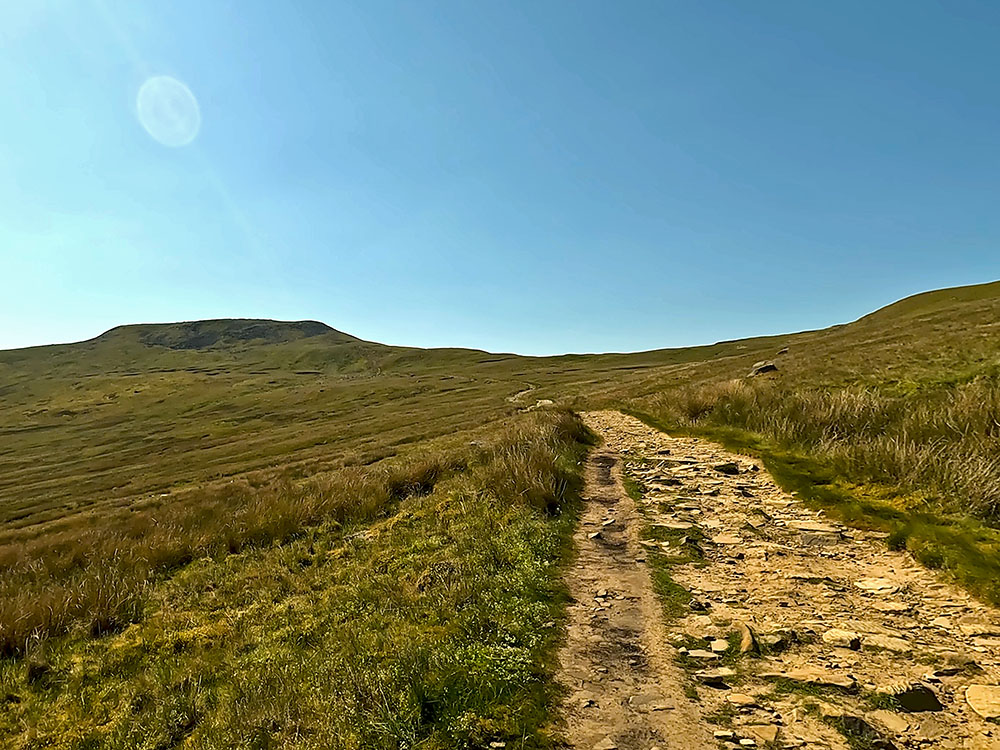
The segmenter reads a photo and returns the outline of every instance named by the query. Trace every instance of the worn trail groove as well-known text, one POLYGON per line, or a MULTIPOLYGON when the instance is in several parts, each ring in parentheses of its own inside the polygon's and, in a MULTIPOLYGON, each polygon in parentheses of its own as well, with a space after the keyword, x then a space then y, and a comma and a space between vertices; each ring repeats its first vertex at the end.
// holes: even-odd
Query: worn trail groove
POLYGON ((592 412, 583 417, 605 442, 587 459, 584 518, 575 538, 579 558, 567 577, 572 598, 567 641, 561 654, 560 679, 567 689, 565 712, 569 747, 579 750, 759 747, 839 750, 924 748, 1000 750, 1000 614, 916 564, 907 554, 889 551, 881 535, 847 528, 829 520, 784 492, 753 462, 705 441, 668 436, 618 412, 592 412), (667 618, 652 589, 650 567, 664 570, 689 593, 674 599, 674 617, 667 618), (640 483, 643 493, 638 505, 627 497, 620 478, 623 471, 640 483))
POLYGON ((713 746, 711 733, 700 717, 697 707, 683 696, 684 674, 675 666, 648 571, 640 561, 646 558, 638 539, 642 520, 622 486, 618 453, 605 447, 592 451, 585 467, 585 509, 575 540, 578 556, 567 582, 573 602, 569 611, 568 639, 561 656, 561 680, 567 689, 567 734, 571 747, 589 750, 675 750, 713 746))

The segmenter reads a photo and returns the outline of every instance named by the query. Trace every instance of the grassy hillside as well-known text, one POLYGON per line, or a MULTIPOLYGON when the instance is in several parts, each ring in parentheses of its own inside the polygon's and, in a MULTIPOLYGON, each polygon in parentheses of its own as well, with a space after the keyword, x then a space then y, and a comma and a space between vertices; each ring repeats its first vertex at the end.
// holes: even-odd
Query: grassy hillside
POLYGON ((610 391, 664 367, 708 357, 724 357, 736 351, 735 344, 642 354, 530 358, 457 349, 420 350, 367 343, 316 323, 279 323, 272 321, 206 321, 201 323, 125 326, 83 343, 0 352, 0 435, 10 448, 0 456, 0 524, 23 529, 81 514, 101 513, 209 482, 255 472, 305 476, 349 465, 364 465, 396 454, 402 446, 487 423, 544 399, 566 401, 578 393, 610 391))
POLYGON ((930 564, 946 568, 983 595, 999 599, 1000 538, 995 530, 1000 506, 1000 283, 916 295, 849 324, 818 331, 639 353, 534 358, 459 349, 422 350, 368 343, 318 323, 248 320, 124 326, 82 343, 0 352, 0 650, 0 694, 8 696, 0 737, 13 747, 414 747, 478 747, 518 736, 527 748, 550 746, 553 735, 544 718, 553 698, 547 664, 561 613, 558 575, 572 518, 577 458, 587 437, 563 408, 625 407, 668 429, 706 434, 763 457, 786 484, 851 522, 880 526, 930 564), (777 371, 748 378, 759 360, 774 360, 777 371), (232 736, 236 724, 253 728, 253 740, 232 736))
POLYGON ((34 550, 52 568, 40 580, 28 560, 6 561, 18 585, 3 592, 5 633, 44 598, 61 601, 52 581, 63 583, 70 603, 81 597, 78 627, 45 642, 29 637, 25 657, 0 660, 0 691, 7 696, 0 728, 5 747, 250 747, 427 748, 486 747, 490 741, 519 737, 526 747, 551 747, 546 719, 552 698, 550 661, 562 599, 559 576, 574 518, 577 464, 584 436, 579 422, 565 414, 534 414, 499 425, 475 443, 433 440, 409 461, 328 476, 298 485, 247 486, 183 509, 164 507, 135 515, 132 526, 105 528, 89 535, 73 569, 59 567, 61 549, 34 550))
POLYGON ((901 301, 846 326, 782 339, 789 352, 774 357, 778 371, 748 379, 727 364, 705 362, 689 370, 687 379, 668 378, 658 389, 632 394, 625 400, 629 409, 664 429, 705 435, 764 458, 775 475, 845 521, 888 530, 893 546, 906 547, 925 564, 946 570, 980 595, 1000 604, 1000 533, 1000 398, 1000 283, 923 293, 901 301))

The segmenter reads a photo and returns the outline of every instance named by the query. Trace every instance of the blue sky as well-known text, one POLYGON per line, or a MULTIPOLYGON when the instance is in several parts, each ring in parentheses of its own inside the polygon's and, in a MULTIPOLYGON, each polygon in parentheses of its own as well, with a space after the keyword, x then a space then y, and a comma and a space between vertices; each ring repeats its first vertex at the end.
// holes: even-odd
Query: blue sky
POLYGON ((343 2, 29 0, 0 9, 0 86, 6 102, 0 138, 0 348, 83 339, 121 323, 221 317, 313 318, 362 337, 394 344, 466 346, 527 353, 648 349, 844 323, 910 292, 1000 278, 1000 3, 963 1, 719 2, 556 2, 343 2), (164 74, 184 82, 198 100, 202 126, 189 146, 162 146, 139 124, 135 98, 144 80, 164 74))

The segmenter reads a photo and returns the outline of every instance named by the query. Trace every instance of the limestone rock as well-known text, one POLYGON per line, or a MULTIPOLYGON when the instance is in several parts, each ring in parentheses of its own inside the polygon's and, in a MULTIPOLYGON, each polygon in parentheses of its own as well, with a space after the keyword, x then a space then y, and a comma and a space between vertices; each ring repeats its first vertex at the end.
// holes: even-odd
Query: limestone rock
POLYGON ((837 628, 833 628, 823 633, 822 638, 823 642, 831 646, 842 648, 847 648, 853 650, 858 650, 861 645, 861 635, 858 633, 837 628))
POLYGON ((814 701, 821 717, 825 719, 838 719, 845 715, 845 711, 840 707, 822 700, 816 699, 814 701))
POLYGON ((780 631, 778 632, 764 634, 760 636, 759 641, 767 650, 773 653, 778 653, 789 648, 791 644, 795 643, 799 640, 796 632, 792 631, 780 631))
POLYGON ((876 729, 863 718, 852 714, 845 713, 841 716, 835 722, 844 733, 863 743, 865 747, 876 748, 880 750, 897 750, 896 745, 886 738, 876 729))
POLYGON ((750 372, 751 377, 766 373, 778 371, 777 365, 772 361, 766 360, 765 360, 754 363, 750 372))
POLYGON ((779 727, 772 725, 748 725, 741 728, 741 730, 754 739, 761 743, 767 744, 777 742, 779 731, 779 727))
POLYGON ((837 543, 842 540, 841 532, 838 528, 816 521, 788 521, 787 527, 797 531, 801 543, 816 545, 837 543))
POLYGON ((859 580, 854 583, 855 586, 865 592, 877 595, 885 595, 897 592, 899 590, 899 586, 889 579, 883 578, 865 578, 859 580))
POLYGON ((913 649, 910 643, 900 638, 878 634, 873 634, 864 636, 863 643, 864 647, 889 651, 901 654, 911 653, 913 649))
POLYGON ((785 671, 767 672, 760 675, 763 679, 780 680, 787 680, 815 686, 837 688, 849 692, 857 691, 857 682, 853 677, 817 667, 804 667, 785 671))
POLYGON ((689 621, 693 627, 704 629, 713 627, 713 622, 711 616, 707 615, 694 615, 689 617, 689 621))
POLYGON ((712 467, 716 472, 728 475, 737 475, 741 473, 739 465, 734 462, 726 462, 724 463, 717 464, 712 467))
POLYGON ((975 712, 985 719, 1000 719, 1000 686, 993 685, 971 684, 966 690, 965 695, 966 701, 975 712))
POLYGON ((986 621, 974 616, 963 616, 957 624, 959 631, 968 636, 972 636, 987 637, 1000 635, 1000 630, 993 623, 986 621))
POLYGON ((727 679, 734 677, 737 673, 732 668, 726 667, 720 667, 713 669, 700 670, 694 673, 695 679, 707 685, 718 687, 725 687, 727 679))
POLYGON ((744 654, 757 651, 757 643, 755 635, 752 629, 745 622, 739 621, 734 623, 740 636, 740 653, 744 654))
POLYGON ((867 718, 884 728, 892 734, 900 734, 908 730, 910 726, 910 722, 904 717, 896 713, 882 709, 878 709, 867 714, 867 718))
POLYGON ((743 540, 740 537, 733 534, 720 534, 712 538, 712 543, 719 545, 741 545, 743 540))
POLYGON ((711 651, 700 649, 695 649, 687 652, 687 656, 692 658, 706 660, 717 660, 720 658, 718 654, 711 651))
POLYGON ((787 523, 788 527, 801 531, 810 531, 829 534, 839 534, 839 529, 833 526, 818 521, 802 520, 794 520, 787 523))

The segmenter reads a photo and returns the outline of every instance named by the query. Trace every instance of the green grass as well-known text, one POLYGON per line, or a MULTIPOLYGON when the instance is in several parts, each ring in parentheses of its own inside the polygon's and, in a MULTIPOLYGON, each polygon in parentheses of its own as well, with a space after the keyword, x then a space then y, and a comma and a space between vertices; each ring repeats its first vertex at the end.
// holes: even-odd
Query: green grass
MULTIPOLYGON (((313 322, 231 321, 124 327, 79 344, 0 352, 0 649, 3 745, 17 747, 217 747, 474 748, 499 739, 509 748, 553 746, 551 659, 564 603, 559 577, 570 532, 583 432, 560 408, 630 408, 656 426, 701 435, 761 458, 782 485, 846 523, 887 532, 890 546, 907 549, 987 599, 999 602, 1000 398, 1000 287, 985 285, 913 297, 853 323, 819 331, 640 353, 533 358, 458 349, 423 350, 368 343, 313 322), (744 379, 754 361, 776 357, 780 370, 764 378, 744 379), (558 407, 526 412, 544 398, 558 407)), ((678 561, 700 564, 695 531, 674 555, 646 552, 667 616, 686 614, 690 596, 669 574, 678 561)))
POLYGON ((539 415, 514 423, 465 468, 439 480, 430 492, 409 494, 379 521, 321 521, 292 539, 193 560, 150 588, 144 618, 122 631, 96 638, 82 632, 47 641, 24 660, 0 661, 0 692, 8 697, 0 732, 5 747, 123 748, 128 747, 205 747, 480 748, 495 740, 520 748, 552 748, 551 707, 556 697, 549 677, 566 595, 559 581, 576 517, 580 461, 587 437, 581 425, 567 416, 539 415), (44 678, 29 678, 28 663, 44 665, 44 678))

